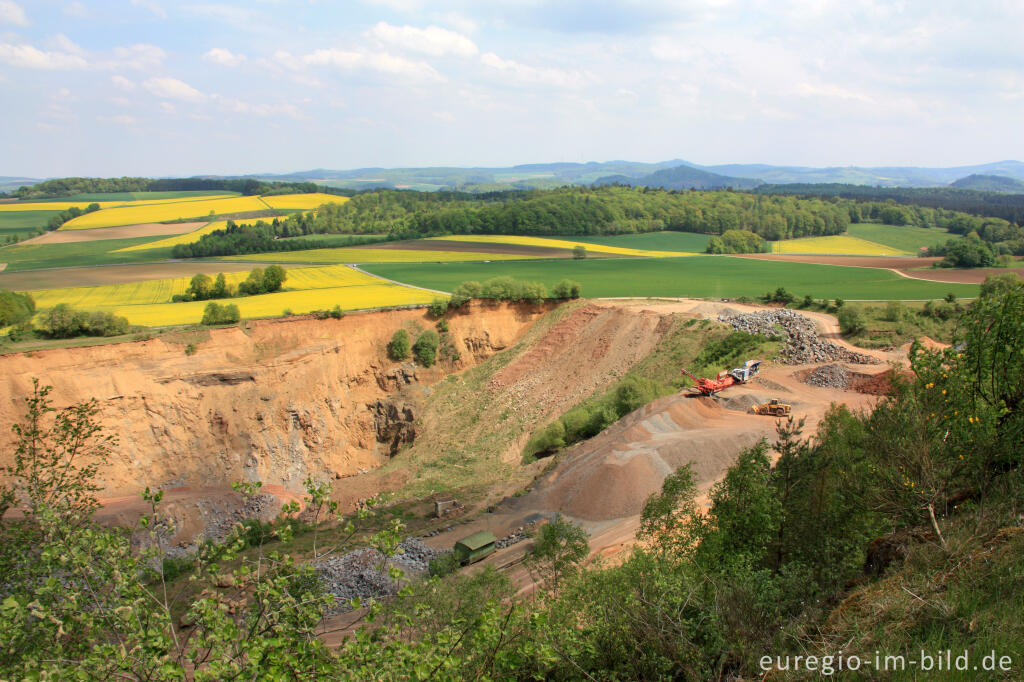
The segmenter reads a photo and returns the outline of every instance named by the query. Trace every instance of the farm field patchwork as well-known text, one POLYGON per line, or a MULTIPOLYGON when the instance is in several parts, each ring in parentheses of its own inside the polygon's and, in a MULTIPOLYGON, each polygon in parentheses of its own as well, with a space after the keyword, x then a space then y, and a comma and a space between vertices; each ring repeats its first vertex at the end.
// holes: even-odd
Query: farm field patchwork
POLYGON ((174 197, 159 199, 125 200, 112 200, 106 199, 111 195, 96 195, 105 197, 99 200, 76 200, 62 199, 21 202, 0 203, 0 212, 17 212, 37 210, 62 211, 72 207, 83 209, 95 202, 103 209, 123 207, 125 208, 150 205, 159 205, 229 198, 236 196, 229 193, 218 192, 218 193, 199 197, 191 196, 174 197))
POLYGON ((23 236, 34 234, 37 229, 44 227, 53 216, 58 215, 61 211, 43 210, 32 210, 28 211, 16 211, 0 212, 0 239, 6 239, 7 235, 14 234, 19 234, 23 236))
POLYGON ((85 242, 142 237, 164 237, 168 235, 177 235, 195 230, 206 223, 151 223, 105 228, 99 228, 87 230, 62 230, 48 231, 41 235, 25 241, 26 244, 51 244, 85 242))
POLYGON ((232 263, 220 261, 187 261, 157 263, 125 264, 102 266, 68 267, 63 268, 10 271, 0 274, 0 288, 20 291, 78 287, 92 287, 159 279, 189 278, 197 273, 213 274, 246 271, 261 265, 257 263, 232 263))
POLYGON ((707 246, 710 235, 697 233, 673 231, 659 231, 646 233, 615 235, 585 236, 571 236, 571 240, 581 242, 588 246, 592 244, 653 251, 670 251, 696 253, 703 253, 707 246))
POLYGON ((80 216, 64 224, 60 229, 65 230, 86 229, 153 222, 163 222, 191 218, 202 218, 212 214, 223 214, 273 210, 258 196, 241 196, 239 197, 177 200, 171 200, 165 203, 153 203, 115 207, 98 211, 80 216))
POLYGON ((152 242, 127 247, 117 250, 117 252, 128 252, 149 250, 161 248, 170 248, 179 244, 191 244, 197 242, 203 236, 226 227, 228 221, 213 221, 203 225, 186 233, 152 242))
POLYGON ((925 228, 913 226, 901 226, 864 223, 850 224, 847 231, 848 235, 915 254, 923 247, 929 247, 944 242, 953 236, 944 228, 925 228))
MULTIPOLYGON (((348 310, 386 306, 429 303, 435 294, 409 287, 393 284, 343 265, 333 266, 289 269, 284 291, 272 294, 226 299, 217 302, 237 304, 243 317, 279 316, 286 308, 298 313, 338 306, 348 310)), ((107 311, 124 316, 133 324, 155 326, 197 323, 201 318, 207 301, 170 303, 172 295, 185 293, 191 277, 178 277, 101 286, 60 288, 30 291, 40 310, 62 303, 87 311, 107 311)), ((248 271, 225 272, 228 283, 237 284, 246 278, 248 271)))
POLYGON ((170 190, 165 191, 112 192, 106 193, 83 193, 52 199, 38 199, 34 201, 45 202, 126 202, 138 201, 153 202, 174 199, 186 200, 201 197, 209 198, 214 197, 239 196, 239 192, 224 190, 170 190))
POLYGON ((90 265, 104 265, 126 263, 136 263, 163 259, 171 257, 171 249, 158 249, 140 252, 118 253, 121 248, 151 242, 160 237, 142 237, 129 239, 114 239, 74 243, 31 243, 11 245, 0 250, 0 260, 8 263, 8 269, 18 271, 46 268, 72 267, 90 265))
POLYGON ((693 252, 657 251, 623 247, 554 238, 507 235, 455 235, 451 236, 430 238, 436 240, 468 242, 486 244, 504 244, 569 249, 582 245, 586 248, 588 252, 626 256, 667 257, 693 255, 693 252))
POLYGON ((771 252, 785 254, 813 254, 898 256, 909 255, 905 251, 859 238, 845 235, 835 235, 831 236, 811 237, 777 241, 771 243, 771 252))
POLYGON ((951 292, 962 298, 975 297, 978 291, 977 285, 936 283, 905 278, 885 269, 833 266, 716 256, 651 259, 611 259, 434 264, 381 264, 365 266, 365 270, 389 279, 426 288, 450 291, 463 281, 474 280, 481 281, 505 274, 523 280, 538 281, 550 287, 565 277, 580 282, 586 297, 648 296, 724 298, 754 297, 782 286, 798 296, 810 295, 816 298, 890 300, 938 299, 951 292))
POLYGON ((521 255, 480 252, 442 251, 402 249, 380 249, 356 247, 336 248, 228 256, 223 260, 236 261, 258 261, 292 263, 372 263, 395 262, 452 262, 461 261, 518 260, 530 257, 521 255))

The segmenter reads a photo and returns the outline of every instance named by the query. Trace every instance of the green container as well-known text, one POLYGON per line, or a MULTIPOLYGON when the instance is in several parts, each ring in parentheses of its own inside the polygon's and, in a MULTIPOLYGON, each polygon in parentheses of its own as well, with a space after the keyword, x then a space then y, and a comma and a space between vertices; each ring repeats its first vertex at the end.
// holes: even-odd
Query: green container
POLYGON ((474 563, 488 556, 496 551, 496 536, 489 531, 479 531, 456 542, 454 546, 454 554, 462 564, 474 563))

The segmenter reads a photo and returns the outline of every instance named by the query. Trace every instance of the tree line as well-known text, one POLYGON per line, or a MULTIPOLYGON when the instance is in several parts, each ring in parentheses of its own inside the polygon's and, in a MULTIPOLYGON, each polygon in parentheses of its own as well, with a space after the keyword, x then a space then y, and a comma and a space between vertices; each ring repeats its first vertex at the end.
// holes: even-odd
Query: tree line
POLYGON ((246 278, 236 286, 228 283, 224 273, 218 273, 214 279, 204 273, 199 273, 193 276, 184 294, 176 294, 172 296, 172 302, 202 301, 207 300, 229 298, 237 296, 252 296, 280 291, 287 278, 286 270, 279 265, 271 265, 265 269, 257 267, 251 270, 246 278))
POLYGON ((323 192, 347 196, 351 195, 353 191, 321 186, 311 182, 294 182, 266 181, 253 178, 220 179, 206 178, 170 178, 156 179, 139 177, 100 178, 86 177, 70 177, 47 180, 33 185, 19 187, 13 194, 23 200, 66 197, 79 194, 159 191, 220 191, 237 192, 244 195, 255 195, 323 192))

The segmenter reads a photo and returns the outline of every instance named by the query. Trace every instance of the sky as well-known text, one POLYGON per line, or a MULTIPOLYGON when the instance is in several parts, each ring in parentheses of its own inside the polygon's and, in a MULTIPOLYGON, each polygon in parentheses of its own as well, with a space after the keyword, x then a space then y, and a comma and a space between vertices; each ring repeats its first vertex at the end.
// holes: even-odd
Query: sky
POLYGON ((522 163, 685 159, 698 164, 747 163, 824 166, 885 165, 949 166, 1024 158, 1024 40, 1024 2, 1018 0, 443 0, 256 0, 208 3, 188 0, 0 0, 0 175, 25 177, 279 173, 318 168, 438 166, 501 166, 522 163))

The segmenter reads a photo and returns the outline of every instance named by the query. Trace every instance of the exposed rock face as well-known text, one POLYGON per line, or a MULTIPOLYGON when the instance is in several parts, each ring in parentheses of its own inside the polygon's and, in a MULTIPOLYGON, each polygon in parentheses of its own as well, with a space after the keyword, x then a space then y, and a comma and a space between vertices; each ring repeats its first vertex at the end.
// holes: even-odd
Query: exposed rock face
POLYGON ((389 455, 393 456, 405 445, 412 443, 416 435, 414 411, 412 407, 405 405, 400 407, 390 400, 380 399, 368 406, 373 415, 377 436, 377 441, 386 447, 389 455))
MULTIPOLYGON (((463 369, 514 343, 546 307, 504 306, 470 306, 450 319, 450 339, 461 359, 450 365, 425 369, 388 360, 385 344, 397 328, 423 329, 435 325, 423 309, 351 314, 340 320, 266 320, 173 341, 171 337, 122 344, 52 350, 0 356, 0 445, 24 412, 23 396, 30 395, 33 377, 54 388, 51 397, 58 408, 96 397, 103 423, 120 441, 113 458, 100 470, 103 497, 134 496, 147 486, 161 488, 225 486, 236 480, 258 480, 298 493, 307 475, 319 479, 346 477, 376 467, 415 437, 416 397, 448 372, 463 369), (187 343, 194 343, 198 352, 187 356, 184 350, 187 343)), ((10 449, 0 446, 0 464, 9 464, 10 449)))

